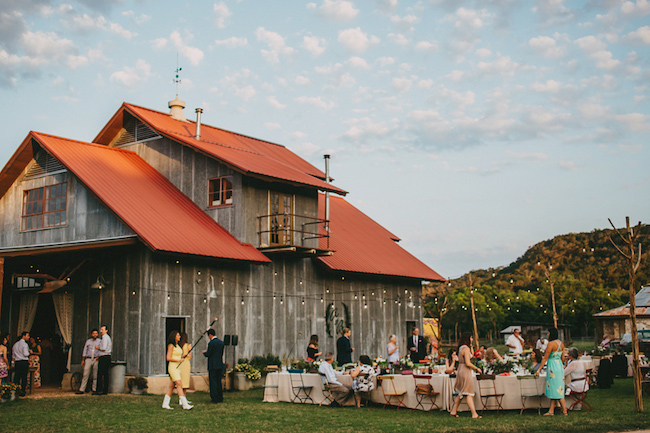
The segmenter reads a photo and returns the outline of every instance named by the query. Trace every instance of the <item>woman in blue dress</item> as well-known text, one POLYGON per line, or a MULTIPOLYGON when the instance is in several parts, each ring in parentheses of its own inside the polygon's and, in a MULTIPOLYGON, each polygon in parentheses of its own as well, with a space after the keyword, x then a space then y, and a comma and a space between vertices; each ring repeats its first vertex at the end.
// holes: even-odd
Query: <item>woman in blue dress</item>
POLYGON ((557 403, 560 406, 564 415, 568 415, 564 400, 565 390, 563 364, 564 358, 563 354, 564 348, 564 344, 559 340, 557 327, 549 329, 549 342, 545 354, 539 367, 535 373, 535 377, 539 375, 540 371, 548 361, 546 380, 545 394, 551 401, 549 411, 543 415, 550 416, 554 415, 554 410, 557 403))

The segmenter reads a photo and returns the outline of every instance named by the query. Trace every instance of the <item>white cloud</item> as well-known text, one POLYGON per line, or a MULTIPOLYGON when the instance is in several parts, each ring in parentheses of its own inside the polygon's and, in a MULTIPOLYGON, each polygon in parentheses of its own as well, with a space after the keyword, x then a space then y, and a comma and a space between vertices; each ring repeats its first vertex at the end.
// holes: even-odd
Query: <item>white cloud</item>
POLYGON ((413 83, 413 80, 409 78, 401 77, 397 77, 392 79, 392 85, 394 89, 401 93, 407 92, 411 87, 413 83))
POLYGON ((433 87, 434 81, 431 79, 423 79, 419 81, 418 80, 417 87, 422 88, 430 89, 433 87))
POLYGON ((132 88, 137 86, 146 82, 151 75, 151 67, 144 59, 138 59, 134 67, 125 66, 122 70, 112 73, 110 77, 110 81, 116 83, 132 88))
POLYGON ((257 92, 256 91, 252 85, 249 84, 242 87, 237 87, 234 92, 235 95, 245 101, 249 100, 255 96, 257 92))
POLYGON ((542 93, 558 93, 562 87, 562 83, 558 82, 554 80, 547 80, 545 83, 536 82, 530 87, 535 91, 542 93))
POLYGON ((256 36, 259 41, 267 44, 269 50, 260 50, 264 58, 270 63, 279 63, 280 56, 292 56, 296 51, 291 47, 286 46, 285 38, 273 31, 269 31, 262 27, 259 27, 256 31, 256 36))
POLYGON ((625 1, 621 6, 621 10, 624 14, 628 15, 632 15, 637 17, 644 16, 650 14, 650 1, 646 0, 636 0, 636 3, 632 1, 625 1))
POLYGON ((277 123, 271 122, 265 122, 265 127, 270 130, 276 130, 281 129, 281 125, 277 123))
POLYGON ((304 36, 303 39, 302 47, 311 53, 315 57, 320 56, 325 50, 326 43, 325 39, 314 36, 304 36))
POLYGON ((371 69, 369 65, 363 58, 355 56, 354 56, 345 61, 347 62, 345 63, 354 68, 364 69, 368 70, 371 69))
MULTIPOLYGON (((170 34, 169 39, 182 56, 189 60, 191 64, 196 66, 203 60, 204 56, 203 51, 196 47, 191 46, 186 44, 181 37, 179 32, 175 31, 170 34)), ((187 36, 187 39, 193 39, 191 34, 187 36)))
POLYGON ((452 70, 447 76, 446 74, 446 78, 448 78, 453 81, 458 81, 462 80, 465 76, 466 72, 459 70, 452 70))
POLYGON ((430 42, 432 41, 421 41, 417 43, 416 42, 415 47, 414 47, 416 51, 430 52, 434 52, 438 51, 438 44, 436 41, 430 42))
POLYGON ((484 20, 491 15, 485 10, 476 10, 460 7, 456 12, 456 18, 454 22, 454 26, 460 29, 469 27, 470 28, 478 29, 484 27, 484 20))
POLYGON ((530 47, 543 56, 543 57, 551 59, 559 59, 564 57, 566 53, 566 48, 558 46, 556 40, 550 37, 546 36, 538 36, 540 37, 531 38, 528 43, 530 47))
POLYGON ((326 18, 337 21, 344 22, 348 22, 353 20, 358 16, 359 10, 355 8, 353 2, 346 0, 324 0, 322 4, 318 9, 320 14, 326 18))
POLYGON ((213 5, 213 11, 216 16, 216 24, 218 28, 224 28, 226 25, 226 21, 232 14, 226 4, 222 1, 213 5))
POLYGON ((572 11, 564 5, 564 0, 536 0, 535 5, 532 10, 539 15, 540 20, 544 26, 550 26, 563 24, 572 21, 575 17, 572 11))
POLYGON ((600 119, 604 119, 609 113, 609 108, 598 104, 585 103, 578 106, 578 111, 582 117, 589 120, 600 119))
POLYGON ((60 9, 68 19, 63 21, 66 26, 75 30, 83 32, 87 32, 94 31, 98 29, 112 32, 126 39, 130 39, 137 34, 123 28, 120 24, 109 22, 105 17, 101 16, 93 17, 87 14, 75 14, 73 9, 60 9))
POLYGON ((492 53, 492 51, 486 48, 480 48, 475 51, 475 52, 479 57, 484 58, 489 57, 492 53))
POLYGON ((368 34, 363 32, 359 27, 339 31, 338 40, 345 48, 354 53, 361 53, 367 50, 373 45, 377 44, 381 41, 377 37, 372 35, 368 36, 368 34))
POLYGON ((234 37, 234 36, 229 38, 221 40, 215 40, 215 45, 218 46, 224 46, 228 48, 234 48, 248 45, 248 41, 247 38, 243 37, 234 37))
POLYGON ((358 141, 362 141, 372 137, 380 137, 384 136, 390 132, 390 129, 382 122, 373 122, 368 116, 363 118, 354 118, 344 121, 349 127, 347 131, 343 133, 343 137, 344 137, 358 141))
POLYGON ((410 43, 409 39, 405 36, 401 34, 397 34, 391 33, 389 35, 388 33, 388 38, 398 45, 404 47, 410 44, 410 43))
POLYGON ((136 24, 140 25, 145 23, 149 21, 151 18, 151 16, 145 14, 141 14, 137 16, 135 16, 135 12, 131 10, 122 12, 122 16, 128 17, 134 20, 136 24))
POLYGON ((311 97, 302 96, 295 98, 295 102, 296 101, 302 104, 310 105, 327 110, 332 108, 336 105, 332 102, 326 102, 321 96, 315 97, 311 97))
POLYGON ((277 109, 283 109, 287 107, 287 105, 285 104, 281 104, 277 99, 275 96, 271 96, 267 97, 267 102, 273 107, 277 109))
POLYGON ((298 75, 294 80, 294 81, 297 85, 304 86, 309 85, 310 83, 310 79, 304 76, 300 75, 298 75))
POLYGON ((560 161, 559 164, 560 168, 567 170, 573 171, 578 169, 578 167, 575 162, 571 161, 560 161))
POLYGON ((491 62, 478 62, 477 69, 482 72, 488 74, 497 74, 505 76, 514 76, 517 69, 521 66, 516 62, 511 59, 510 56, 505 56, 499 55, 495 61, 491 62))
POLYGON ((577 45, 584 51, 596 62, 596 66, 601 69, 610 70, 615 69, 621 62, 613 58, 612 52, 605 50, 607 46, 604 42, 591 35, 585 37, 577 39, 573 42, 577 45))
POLYGON ((395 63, 395 59, 391 57, 380 57, 382 58, 378 58, 377 61, 382 68, 388 66, 392 65, 395 63))
POLYGON ((151 41, 151 43, 153 48, 159 50, 164 48, 167 46, 168 40, 165 38, 158 38, 151 41))
POLYGON ((419 19, 416 15, 410 14, 403 17, 397 15, 391 16, 391 20, 395 26, 399 29, 403 31, 413 31, 414 27, 412 25, 419 21, 419 19))
POLYGON ((639 132, 646 132, 650 131, 650 115, 639 113, 628 113, 614 116, 615 119, 627 128, 632 131, 639 132))
POLYGON ((635 31, 628 33, 625 38, 632 42, 644 43, 642 44, 650 45, 650 26, 644 26, 639 28, 635 31))

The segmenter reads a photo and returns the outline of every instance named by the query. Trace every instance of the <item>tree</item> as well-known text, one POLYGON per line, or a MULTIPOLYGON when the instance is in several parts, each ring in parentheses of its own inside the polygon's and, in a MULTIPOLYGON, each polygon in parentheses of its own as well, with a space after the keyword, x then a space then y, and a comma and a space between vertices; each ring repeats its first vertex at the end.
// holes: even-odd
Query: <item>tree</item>
POLYGON ((628 267, 630 306, 630 314, 632 325, 632 350, 634 377, 635 403, 637 412, 643 412, 643 405, 641 383, 641 377, 639 361, 639 346, 637 330, 636 313, 636 292, 635 275, 639 267, 641 260, 641 242, 638 243, 638 255, 636 252, 636 243, 641 227, 641 222, 634 228, 630 227, 629 217, 626 217, 626 236, 621 235, 620 231, 616 228, 610 218, 608 220, 625 245, 622 250, 610 237, 610 241, 622 256, 626 258, 628 267))

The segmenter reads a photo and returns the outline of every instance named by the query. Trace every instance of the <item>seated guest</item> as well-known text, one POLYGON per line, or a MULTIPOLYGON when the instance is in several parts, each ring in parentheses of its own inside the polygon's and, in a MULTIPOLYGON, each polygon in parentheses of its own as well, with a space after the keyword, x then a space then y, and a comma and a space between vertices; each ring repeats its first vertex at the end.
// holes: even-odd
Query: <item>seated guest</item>
MULTIPOLYGON (((332 366, 334 359, 334 355, 330 352, 325 353, 325 362, 322 362, 318 369, 319 373, 324 374, 323 382, 327 381, 329 385, 330 391, 334 400, 332 404, 334 406, 351 406, 355 404, 354 392, 351 387, 344 385, 337 380, 337 375, 332 366)), ((341 374, 349 374, 349 370, 347 372, 341 374)))
POLYGON ((399 347, 397 344, 397 338, 394 334, 389 337, 389 342, 387 345, 387 359, 388 363, 398 363, 400 354, 399 351, 399 347))
POLYGON ((532 351, 533 364, 534 362, 533 369, 536 371, 539 367, 543 358, 543 355, 540 349, 536 348, 532 351))
POLYGON ((480 348, 475 351, 474 350, 473 357, 478 359, 480 360, 483 359, 485 355, 486 349, 484 345, 481 345, 480 348))
POLYGON ((603 337, 603 339, 600 344, 601 347, 605 348, 609 348, 610 346, 611 341, 608 335, 606 333, 603 337))
POLYGON ((491 347, 486 350, 485 357, 485 362, 489 365, 495 364, 494 363, 498 360, 503 362, 503 358, 501 357, 496 349, 492 347, 491 347))
POLYGON ((307 355, 306 361, 311 363, 319 359, 317 358, 322 355, 322 351, 318 351, 319 341, 318 335, 314 334, 315 335, 311 335, 307 351, 308 357, 307 355))
POLYGON ((373 379, 375 375, 375 370, 372 366, 372 360, 366 355, 362 355, 359 359, 360 365, 353 370, 350 374, 354 378, 353 385, 353 389, 355 393, 357 407, 360 407, 361 400, 362 396, 368 400, 369 400, 369 394, 374 388, 374 383, 373 379))
POLYGON ((547 345, 548 345, 548 339, 543 336, 539 336, 541 337, 537 340, 535 348, 539 350, 541 353, 545 353, 547 345))
MULTIPOLYGON (((587 392, 589 389, 588 381, 586 377, 585 364, 578 362, 580 356, 577 347, 572 347, 568 349, 568 358, 567 365, 564 370, 564 377, 569 376, 571 381, 567 386, 573 393, 580 393, 587 392)), ((582 406, 578 403, 574 408, 574 410, 580 410, 582 406)))
POLYGON ((452 350, 449 355, 445 362, 445 374, 450 374, 454 373, 458 365, 458 357, 457 352, 456 350, 452 350))

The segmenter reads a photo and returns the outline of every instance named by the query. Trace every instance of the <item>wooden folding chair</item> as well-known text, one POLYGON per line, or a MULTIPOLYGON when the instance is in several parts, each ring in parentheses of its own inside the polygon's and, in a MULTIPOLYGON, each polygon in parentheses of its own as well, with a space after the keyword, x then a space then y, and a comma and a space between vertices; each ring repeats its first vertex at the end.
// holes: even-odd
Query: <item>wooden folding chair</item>
POLYGON ((303 378, 303 370, 299 369, 288 369, 289 374, 294 397, 293 402, 297 399, 302 403, 309 401, 314 405, 314 402, 310 395, 310 394, 314 386, 305 386, 303 378))
POLYGON ((587 374, 591 369, 585 371, 585 379, 582 391, 578 392, 571 390, 569 394, 569 397, 572 401, 570 405, 568 406, 568 410, 573 410, 579 404, 585 407, 586 411, 588 412, 592 410, 591 406, 586 400, 588 389, 587 374))
POLYGON ((319 407, 320 406, 327 401, 329 405, 330 404, 334 401, 329 384, 327 380, 327 376, 323 373, 320 372, 318 373, 321 378, 322 386, 322 392, 324 397, 323 400, 319 403, 319 407))
POLYGON ((520 386, 520 391, 521 397, 522 407, 520 411, 520 416, 526 408, 526 402, 530 399, 537 398, 538 402, 538 414, 541 414, 542 400, 544 393, 544 389, 543 384, 540 391, 539 383, 543 383, 534 376, 517 376, 518 381, 520 386))
POLYGON ((399 407, 407 407, 403 402, 407 392, 405 391, 397 391, 394 382, 394 376, 384 375, 386 376, 378 376, 377 379, 378 386, 380 386, 382 390, 383 395, 386 402, 381 409, 384 409, 386 405, 394 405, 391 403, 391 399, 397 399, 397 410, 399 410, 399 407))
MULTIPOLYGON (((276 400, 280 399, 278 395, 279 391, 279 385, 277 384, 274 385, 265 383, 263 386, 264 390, 264 396, 266 397, 267 390, 271 390, 269 392, 270 395, 275 397, 276 400)), ((265 370, 267 374, 267 379, 268 377, 268 373, 276 372, 276 374, 279 370, 279 367, 276 365, 268 365, 263 369, 265 370)))
POLYGON ((440 409, 436 402, 437 397, 440 393, 435 391, 430 381, 431 375, 414 375, 413 376, 415 388, 415 394, 417 402, 416 409, 420 407, 425 410, 423 403, 427 398, 430 401, 431 405, 428 411, 432 410, 434 406, 435 408, 440 409))
POLYGON ((505 393, 496 393, 495 379, 496 375, 494 374, 479 374, 477 378, 479 386, 479 392, 483 407, 481 414, 487 407, 490 398, 494 398, 497 405, 497 415, 499 414, 499 410, 503 410, 502 402, 505 393))

